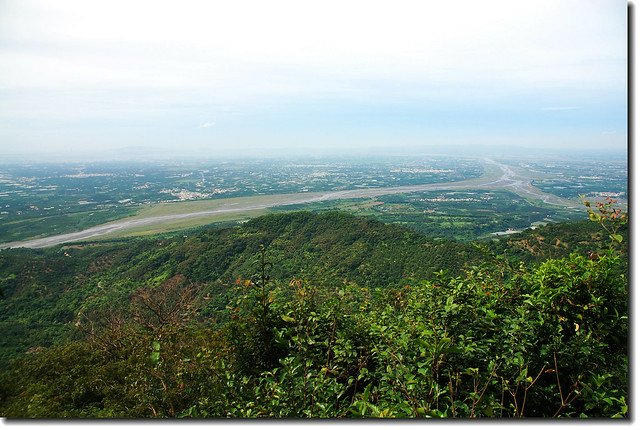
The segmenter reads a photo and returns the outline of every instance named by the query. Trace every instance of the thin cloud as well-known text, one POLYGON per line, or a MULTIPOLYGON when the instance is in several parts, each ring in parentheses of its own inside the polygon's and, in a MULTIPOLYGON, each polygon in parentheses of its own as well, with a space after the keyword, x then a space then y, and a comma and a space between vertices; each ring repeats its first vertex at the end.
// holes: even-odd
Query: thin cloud
POLYGON ((177 134, 193 146, 216 137, 217 146, 238 152, 238 143, 320 147, 346 137, 342 145, 368 145, 373 138, 395 145, 402 135, 424 143, 433 139, 453 141, 468 133, 478 140, 480 118, 484 140, 502 137, 505 129, 518 130, 526 125, 528 139, 538 135, 564 142, 570 128, 572 139, 582 145, 584 134, 623 143, 626 126, 627 7, 625 2, 565 0, 542 0, 518 3, 508 0, 442 2, 402 0, 393 8, 386 2, 325 0, 321 5, 293 0, 221 2, 182 1, 179 8, 172 2, 152 0, 99 2, 23 0, 0 2, 0 92, 0 150, 18 147, 37 152, 42 145, 55 149, 112 146, 152 141, 172 145, 177 134), (618 136, 600 137, 600 130, 615 130, 618 136), (504 117, 505 106, 514 107, 517 115, 504 117))
POLYGON ((541 110, 546 111, 562 111, 575 110, 579 108, 575 106, 551 106, 549 107, 545 107, 541 108, 541 110))

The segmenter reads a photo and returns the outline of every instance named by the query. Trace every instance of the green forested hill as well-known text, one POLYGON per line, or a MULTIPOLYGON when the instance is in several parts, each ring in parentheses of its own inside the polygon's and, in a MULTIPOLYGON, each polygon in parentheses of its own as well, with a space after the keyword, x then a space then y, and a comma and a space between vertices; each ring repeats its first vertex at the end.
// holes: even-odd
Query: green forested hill
MULTIPOLYGON (((597 252, 608 246, 608 235, 598 224, 585 220, 554 224, 550 224, 534 230, 528 229, 520 233, 514 234, 499 240, 492 241, 489 246, 493 252, 506 254, 513 261, 539 262, 549 258, 562 258, 574 251, 585 255, 593 252, 597 252)), ((621 227, 621 232, 625 238, 627 231, 626 225, 621 227)))
POLYGON ((0 341, 0 357, 6 357, 30 347, 50 345, 53 340, 67 337, 72 330, 71 324, 80 308, 100 306, 105 303, 121 303, 135 288, 156 286, 175 275, 184 275, 190 282, 205 283, 207 291, 216 297, 214 307, 224 308, 229 288, 239 278, 250 278, 256 271, 256 257, 261 245, 266 246, 272 278, 287 282, 295 276, 311 279, 319 285, 335 285, 350 281, 363 286, 381 286, 396 285, 407 278, 426 279, 433 277, 433 272, 443 270, 456 274, 471 261, 478 261, 485 256, 471 245, 449 241, 434 241, 406 229, 340 213, 313 214, 301 212, 290 214, 271 215, 253 220, 239 227, 205 230, 192 236, 156 239, 141 239, 110 243, 93 243, 41 250, 8 250, 0 253, 0 284, 6 298, 0 304, 0 326, 4 335, 0 341))
POLYGON ((504 366, 500 379, 519 369, 507 386, 516 391, 540 378, 555 387, 553 353, 562 356, 573 376, 604 378, 590 396, 608 396, 605 405, 571 403, 561 397, 559 414, 597 413, 613 415, 624 408, 624 390, 610 391, 627 376, 620 373, 626 367, 626 258, 623 250, 610 251, 608 239, 593 222, 552 225, 496 241, 473 243, 433 240, 404 228, 335 212, 316 214, 301 212, 265 216, 236 227, 202 230, 186 235, 79 244, 43 250, 7 250, 0 252, 0 358, 8 370, 0 378, 0 414, 15 416, 348 416, 352 415, 433 416, 554 415, 555 410, 538 410, 557 397, 551 387, 531 396, 526 411, 521 392, 501 406, 468 389, 481 383, 491 387, 491 396, 504 396, 495 366, 504 366), (460 377, 460 394, 448 393, 449 408, 441 409, 433 390, 455 382, 460 377), (275 389, 304 397, 301 404, 271 404, 275 389), (311 378, 319 397, 307 391, 311 378), (70 383, 67 395, 54 394, 70 383), (586 375, 598 366, 607 371, 586 375), (584 294, 573 288, 582 285, 589 291, 584 294), (568 347, 580 349, 572 359, 568 347), (602 355, 608 347, 616 359, 602 355), (550 333, 544 324, 559 324, 550 333), (570 315, 572 306, 582 306, 570 315))

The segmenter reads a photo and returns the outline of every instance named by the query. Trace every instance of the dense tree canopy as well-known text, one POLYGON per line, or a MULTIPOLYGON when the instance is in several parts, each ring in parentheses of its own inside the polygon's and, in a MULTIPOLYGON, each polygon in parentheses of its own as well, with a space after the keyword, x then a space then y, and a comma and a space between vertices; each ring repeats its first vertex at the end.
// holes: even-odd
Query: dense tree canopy
POLYGON ((338 213, 299 213, 262 216, 239 227, 201 231, 194 235, 76 245, 42 251, 14 250, 0 252, 0 286, 6 295, 0 302, 1 356, 6 369, 0 375, 0 415, 14 417, 559 417, 627 417, 628 381, 628 284, 625 240, 613 241, 592 222, 549 226, 498 241, 467 243, 432 240, 403 228, 338 213))

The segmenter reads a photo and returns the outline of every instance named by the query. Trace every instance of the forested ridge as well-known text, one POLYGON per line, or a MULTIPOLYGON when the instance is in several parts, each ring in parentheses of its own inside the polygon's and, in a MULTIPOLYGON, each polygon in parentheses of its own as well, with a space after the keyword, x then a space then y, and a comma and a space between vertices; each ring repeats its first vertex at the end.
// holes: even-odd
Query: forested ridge
POLYGON ((592 213, 591 221, 550 225, 497 240, 466 242, 431 239, 405 228, 336 212, 314 214, 307 212, 266 215, 236 227, 207 229, 161 237, 85 243, 42 250, 7 250, 0 252, 0 359, 5 370, 0 374, 0 415, 22 417, 615 417, 627 416, 628 379, 628 299, 626 231, 619 215, 605 206, 592 213))

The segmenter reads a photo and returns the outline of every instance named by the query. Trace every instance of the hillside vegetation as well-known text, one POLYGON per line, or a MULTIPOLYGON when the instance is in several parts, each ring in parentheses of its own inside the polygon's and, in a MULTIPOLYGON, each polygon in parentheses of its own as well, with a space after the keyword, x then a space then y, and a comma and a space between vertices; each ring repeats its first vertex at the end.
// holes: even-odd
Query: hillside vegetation
POLYGON ((192 235, 78 244, 45 250, 7 250, 0 252, 0 358, 5 369, 0 375, 0 415, 14 417, 520 417, 524 416, 619 417, 627 416, 628 377, 628 301, 627 262, 624 226, 608 212, 591 222, 548 226, 496 241, 469 243, 431 239, 401 227, 335 212, 316 214, 303 212, 263 216, 236 227, 202 230, 192 235))

